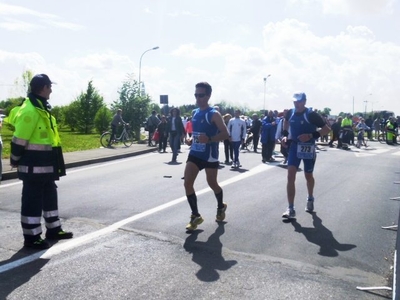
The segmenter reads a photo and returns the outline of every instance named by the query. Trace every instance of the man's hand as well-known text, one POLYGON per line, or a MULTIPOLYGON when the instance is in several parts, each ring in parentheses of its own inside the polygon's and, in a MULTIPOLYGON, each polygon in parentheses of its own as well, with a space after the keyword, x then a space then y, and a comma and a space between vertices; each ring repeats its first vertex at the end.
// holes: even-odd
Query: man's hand
POLYGON ((312 134, 308 134, 304 133, 306 134, 302 134, 298 136, 298 140, 300 140, 302 142, 306 142, 310 140, 311 138, 312 140, 312 134))
POLYGON ((281 140, 281 143, 282 147, 287 148, 288 147, 287 142, 288 137, 287 139, 287 137, 283 137, 281 140))
POLYGON ((199 143, 204 144, 209 142, 209 137, 206 135, 202 133, 202 134, 199 135, 198 138, 199 143))

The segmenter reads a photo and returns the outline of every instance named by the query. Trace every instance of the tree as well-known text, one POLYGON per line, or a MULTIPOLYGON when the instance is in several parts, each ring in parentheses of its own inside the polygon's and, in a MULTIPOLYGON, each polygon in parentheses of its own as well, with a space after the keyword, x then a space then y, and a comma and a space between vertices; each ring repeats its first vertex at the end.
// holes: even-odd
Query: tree
POLYGON ((331 109, 329 108, 324 108, 321 112, 321 114, 326 114, 328 117, 330 115, 331 109))
POLYGON ((80 104, 78 100, 75 100, 72 102, 67 106, 63 106, 62 109, 64 117, 64 123, 70 127, 71 131, 75 131, 77 127, 80 110, 80 104))
POLYGON ((53 106, 51 110, 51 113, 55 118, 57 122, 58 128, 61 129, 65 122, 64 119, 63 111, 62 107, 58 106, 53 106))
POLYGON ((30 86, 30 82, 33 77, 33 71, 31 70, 27 70, 22 73, 21 78, 16 78, 14 82, 14 83, 16 87, 16 92, 17 94, 26 96, 29 91, 30 86))
POLYGON ((95 127, 94 122, 95 116, 99 109, 104 106, 104 101, 102 96, 100 96, 96 89, 93 85, 92 81, 89 81, 88 86, 86 92, 81 94, 77 99, 79 107, 78 117, 76 125, 79 132, 86 134, 90 133, 95 127))
POLYGON ((123 82, 122 86, 118 92, 119 94, 119 99, 113 102, 111 106, 112 110, 122 109, 122 116, 125 121, 130 123, 131 127, 134 132, 136 137, 140 138, 140 129, 149 114, 149 110, 151 99, 148 94, 140 95, 139 90, 139 85, 137 81, 133 79, 133 75, 128 75, 127 80, 123 82))
POLYGON ((110 109, 105 106, 104 106, 100 108, 96 114, 94 122, 95 124, 96 131, 100 134, 109 129, 112 118, 113 117, 111 112, 110 109))

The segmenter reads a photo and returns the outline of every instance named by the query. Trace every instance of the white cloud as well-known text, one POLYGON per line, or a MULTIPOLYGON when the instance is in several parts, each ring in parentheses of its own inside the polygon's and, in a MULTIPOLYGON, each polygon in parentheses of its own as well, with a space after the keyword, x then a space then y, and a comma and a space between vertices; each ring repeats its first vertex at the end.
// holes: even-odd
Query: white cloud
POLYGON ((0 28, 2 28, 11 31, 16 31, 31 32, 42 27, 43 26, 41 26, 37 24, 9 18, 5 18, 3 22, 0 22, 0 28))
POLYGON ((289 0, 288 2, 289 6, 296 7, 310 8, 317 7, 321 9, 324 14, 341 15, 350 15, 354 14, 361 15, 368 14, 366 15, 377 14, 393 14, 395 2, 395 0, 289 0))
POLYGON ((93 53, 88 55, 77 57, 72 58, 67 61, 66 64, 69 68, 74 69, 84 69, 93 71, 97 72, 101 71, 105 71, 107 72, 112 69, 117 69, 123 66, 133 65, 128 56, 121 55, 115 52, 111 51, 106 51, 103 53, 93 53))
POLYGON ((23 15, 28 15, 43 18, 57 18, 57 16, 50 14, 44 13, 19 6, 4 4, 6 3, 0 3, 0 15, 4 15, 8 16, 12 15, 16 16, 23 15))
POLYGON ((321 0, 323 7, 323 12, 326 14, 344 14, 348 15, 355 14, 381 14, 379 13, 391 14, 393 11, 394 0, 354 0, 350 1, 346 0, 321 0))
POLYGON ((80 30, 84 28, 84 26, 77 24, 69 22, 58 21, 47 19, 45 20, 43 20, 43 22, 53 27, 66 29, 76 31, 80 30))
POLYGON ((0 3, 0 16, 2 15, 6 16, 0 24, 0 28, 12 31, 16 31, 31 32, 37 29, 44 28, 44 25, 38 25, 40 23, 52 26, 50 27, 62 28, 70 30, 79 30, 83 28, 83 26, 69 22, 61 21, 61 19, 58 15, 44 13, 19 6, 10 5, 2 3, 0 3), (20 16, 24 16, 24 20, 15 19, 20 16), (10 18, 10 16, 14 16, 14 18, 10 18))
MULTIPOLYGON (((257 16, 246 17, 246 12, 238 11, 225 22, 223 17, 215 18, 208 16, 202 18, 201 26, 193 13, 197 6, 171 7, 171 11, 177 11, 176 18, 163 18, 168 12, 154 5, 149 5, 148 12, 161 10, 163 29, 155 24, 153 17, 145 27, 147 16, 141 21, 146 38, 141 39, 139 44, 123 35, 104 36, 104 40, 90 39, 88 35, 104 34, 103 23, 91 22, 88 29, 77 34, 68 35, 69 42, 64 42, 62 30, 53 35, 49 44, 39 52, 23 52, 33 48, 13 47, 11 43, 0 47, 0 68, 5 71, 0 73, 0 100, 12 95, 5 86, 11 83, 28 68, 35 72, 47 73, 57 83, 51 96, 54 105, 66 105, 87 88, 88 80, 93 80, 94 85, 109 103, 118 97, 117 91, 129 72, 138 77, 138 59, 143 52, 143 43, 160 46, 162 50, 144 60, 141 70, 141 79, 145 82, 146 90, 157 103, 160 94, 168 94, 172 105, 194 103, 193 95, 194 83, 207 80, 213 87, 213 103, 223 100, 256 109, 262 109, 264 96, 264 77, 271 73, 266 85, 266 108, 281 109, 291 106, 290 95, 297 90, 303 90, 308 94, 309 105, 319 108, 330 107, 335 113, 352 110, 352 99, 355 98, 355 111, 364 111, 365 96, 372 93, 368 100, 374 104, 375 109, 382 107, 400 113, 400 104, 396 101, 400 88, 397 83, 400 79, 400 45, 393 29, 382 31, 382 26, 376 26, 377 18, 359 17, 356 22, 350 17, 337 15, 320 20, 324 2, 320 0, 293 0, 292 4, 300 8, 293 13, 285 11, 290 17, 280 17, 277 21, 265 23, 272 18, 264 15, 257 20, 257 16), (200 36, 194 33, 203 28, 216 28, 200 36), (304 10, 311 13, 302 20, 304 10), (215 27, 214 20, 224 21, 215 27)), ((35 23, 41 26, 64 26, 71 30, 82 28, 63 21, 72 19, 60 12, 61 18, 54 16, 47 18, 40 14, 35 23)), ((0 25, 12 21, 18 24, 18 8, 15 13, 6 16, 0 15, 0 25)), ((350 12, 353 8, 346 2, 338 1, 337 11, 350 12)), ((381 13, 386 13, 392 2, 380 1, 381 13)), ((17 41, 26 39, 25 33, 11 32, 17 41)), ((380 23, 394 24, 395 20, 379 16, 380 23)), ((26 16, 22 19, 28 28, 32 17, 26 16)), ((215 11, 215 15, 223 15, 225 11, 215 11)), ((33 14, 38 12, 21 10, 25 13, 33 14)), ((335 3, 328 0, 326 7, 335 3)), ((79 21, 82 16, 73 14, 79 21)))
POLYGON ((200 14, 195 14, 189 11, 175 11, 171 13, 168 13, 168 16, 173 17, 185 16, 194 17, 198 17, 199 15, 200 14))

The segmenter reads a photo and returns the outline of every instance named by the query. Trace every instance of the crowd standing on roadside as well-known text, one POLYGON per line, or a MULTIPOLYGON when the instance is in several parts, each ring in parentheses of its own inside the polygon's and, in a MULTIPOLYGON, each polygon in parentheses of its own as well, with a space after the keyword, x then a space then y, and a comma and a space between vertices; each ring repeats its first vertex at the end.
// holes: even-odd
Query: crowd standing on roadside
POLYGON ((11 166, 17 168, 18 178, 23 181, 21 203, 21 223, 24 240, 24 246, 39 249, 46 249, 50 247, 48 240, 68 239, 73 237, 73 233, 64 231, 59 218, 57 188, 55 181, 66 174, 64 162, 56 120, 51 113, 51 107, 48 101, 52 92, 52 82, 46 74, 39 74, 34 76, 30 82, 30 91, 23 104, 14 111, 15 115, 10 122, 15 128, 11 143, 11 153, 10 162, 11 166), (42 239, 42 232, 41 219, 42 215, 45 221, 46 233, 46 240, 42 239))

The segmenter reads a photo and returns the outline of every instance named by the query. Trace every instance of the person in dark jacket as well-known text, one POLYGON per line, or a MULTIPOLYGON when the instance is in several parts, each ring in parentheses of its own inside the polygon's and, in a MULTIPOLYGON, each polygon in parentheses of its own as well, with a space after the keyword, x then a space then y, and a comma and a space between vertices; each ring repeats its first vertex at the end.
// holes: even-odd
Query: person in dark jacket
POLYGON ((24 246, 39 249, 46 249, 50 247, 48 240, 68 239, 73 237, 73 233, 64 231, 59 220, 57 187, 54 181, 65 175, 65 168, 56 121, 51 114, 48 100, 52 91, 52 82, 46 74, 38 74, 33 77, 30 83, 31 92, 16 113, 12 121, 15 129, 11 144, 11 150, 10 165, 18 169, 18 177, 23 181, 21 205, 21 223, 24 239, 24 246), (42 213, 45 221, 46 231, 46 241, 41 238, 42 230, 41 221, 42 213))
POLYGON ((258 143, 259 143, 261 129, 262 123, 257 114, 253 114, 252 119, 253 119, 250 131, 253 135, 253 138, 254 152, 257 152, 258 143))
POLYGON ((147 121, 148 133, 149 131, 148 140, 148 146, 151 146, 151 143, 153 135, 160 121, 160 119, 158 118, 155 110, 154 109, 149 117, 148 117, 147 121))
POLYGON ((168 127, 167 129, 168 124, 165 116, 163 114, 161 117, 161 120, 157 127, 157 129, 159 133, 159 152, 161 152, 165 153, 168 140, 168 127))
POLYGON ((170 112, 170 117, 168 121, 168 127, 167 125, 168 130, 170 145, 172 152, 173 153, 171 163, 176 163, 177 161, 178 152, 181 140, 185 135, 185 131, 181 116, 180 117, 180 112, 178 108, 172 108, 170 112))
MULTIPOLYGON (((331 127, 332 133, 332 137, 329 143, 328 143, 330 147, 334 147, 333 144, 334 141, 338 141, 341 129, 342 117, 338 117, 337 121, 333 123, 331 127)), ((338 148, 340 148, 340 145, 338 145, 338 148)))
POLYGON ((277 128, 276 119, 273 114, 273 110, 270 110, 267 115, 263 120, 262 123, 261 132, 262 154, 262 163, 275 161, 276 160, 272 157, 275 146, 275 137, 277 128))
POLYGON ((126 124, 127 124, 122 118, 122 109, 118 109, 111 122, 111 129, 112 131, 110 139, 108 145, 108 147, 111 147, 112 141, 116 139, 117 135, 117 128, 121 123, 125 125, 126 124))

